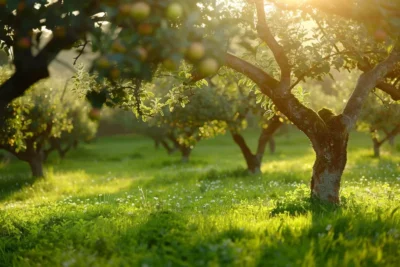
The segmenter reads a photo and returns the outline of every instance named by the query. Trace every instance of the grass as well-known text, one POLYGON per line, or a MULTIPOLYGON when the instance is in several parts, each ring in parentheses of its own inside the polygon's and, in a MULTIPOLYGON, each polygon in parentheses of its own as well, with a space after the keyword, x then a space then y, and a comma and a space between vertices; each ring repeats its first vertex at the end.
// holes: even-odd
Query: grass
MULTIPOLYGON (((340 207, 329 207, 310 202, 308 185, 314 157, 311 147, 301 133, 291 133, 277 138, 277 154, 264 156, 263 175, 250 176, 243 172, 244 162, 239 150, 227 136, 201 142, 194 152, 190 164, 180 164, 179 155, 168 156, 163 150, 155 151, 151 141, 135 136, 103 138, 94 143, 82 146, 68 155, 64 162, 53 156, 46 166, 47 178, 35 181, 30 178, 27 166, 19 162, 0 165, 0 266, 384 266, 397 266, 400 261, 400 165, 400 153, 385 148, 381 159, 373 159, 368 136, 356 133, 351 136, 348 165, 343 178, 340 207)), ((246 134, 255 147, 256 133, 250 132, 246 134)))

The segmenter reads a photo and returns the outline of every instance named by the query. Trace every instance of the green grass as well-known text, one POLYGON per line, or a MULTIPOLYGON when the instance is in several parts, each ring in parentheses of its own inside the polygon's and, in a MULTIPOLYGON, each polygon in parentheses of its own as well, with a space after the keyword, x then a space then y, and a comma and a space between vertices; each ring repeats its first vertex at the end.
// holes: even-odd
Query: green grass
MULTIPOLYGON (((163 150, 155 151, 152 142, 144 138, 131 136, 103 138, 94 143, 85 145, 69 154, 61 163, 57 157, 52 157, 46 166, 47 178, 35 181, 29 178, 29 171, 26 164, 18 162, 0 165, 0 266, 7 266, 389 266, 397 266, 400 261, 400 154, 385 147, 380 160, 371 157, 372 152, 367 136, 357 133, 352 135, 349 150, 349 161, 343 178, 340 207, 330 207, 308 202, 309 182, 314 156, 310 145, 300 132, 277 138, 277 153, 273 155, 266 154, 262 168, 264 175, 250 176, 243 172, 244 162, 238 149, 227 135, 202 142, 194 149, 190 164, 180 164, 179 155, 168 156, 163 150)), ((256 133, 248 132, 253 148, 257 138, 256 133)))

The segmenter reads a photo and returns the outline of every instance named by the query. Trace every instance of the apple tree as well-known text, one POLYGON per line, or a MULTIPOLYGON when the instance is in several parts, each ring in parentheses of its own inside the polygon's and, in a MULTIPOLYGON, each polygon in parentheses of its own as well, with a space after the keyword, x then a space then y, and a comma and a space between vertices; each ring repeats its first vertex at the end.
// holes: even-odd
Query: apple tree
MULTIPOLYGON (((100 77, 104 77, 113 82, 120 79, 150 80, 159 63, 173 69, 182 59, 189 58, 203 76, 218 68, 223 45, 216 45, 224 40, 224 31, 229 25, 217 19, 216 13, 218 9, 215 1, 207 0, 166 0, 162 1, 154 0, 71 0, 67 1, 57 0, 34 0, 30 1, 10 0, 0 0, 0 48, 7 52, 14 67, 13 75, 0 85, 0 111, 4 109, 12 100, 22 95, 34 83, 49 76, 48 65, 64 50, 77 49, 76 61, 80 55, 89 51, 98 53, 91 70, 97 72, 100 77), (197 50, 193 54, 191 44, 195 42, 201 42, 204 46, 205 53, 200 57, 197 50), (208 25, 206 33, 204 25, 208 25)), ((117 85, 103 88, 97 98, 108 97, 110 89, 116 94, 121 94, 126 90, 117 85)), ((97 97, 92 94, 92 99, 97 97)))
POLYGON ((400 57, 399 35, 400 27, 396 13, 400 9, 399 3, 391 1, 297 1, 275 1, 249 0, 249 5, 253 5, 255 17, 253 30, 257 32, 259 43, 256 48, 254 60, 245 60, 231 53, 226 54, 225 65, 245 75, 256 83, 260 89, 274 104, 278 110, 307 135, 311 142, 316 155, 311 182, 312 196, 323 201, 338 203, 341 178, 347 161, 347 144, 350 131, 355 126, 363 105, 371 91, 376 88, 386 92, 394 99, 399 99, 400 93, 398 86, 391 81, 392 76, 398 77, 400 57), (293 90, 302 80, 319 79, 330 74, 333 69, 353 71, 359 68, 363 71, 353 89, 353 93, 346 102, 342 112, 335 115, 331 110, 324 108, 317 112, 309 108, 294 95, 293 90), (375 34, 380 27, 384 27, 385 41, 379 40, 375 34), (267 71, 264 65, 271 65, 271 57, 275 60, 272 64, 276 69, 267 71))
MULTIPOLYGON (((193 87, 185 90, 187 100, 179 100, 178 104, 168 106, 164 106, 161 114, 157 115, 154 119, 153 125, 157 126, 162 132, 166 132, 166 137, 172 142, 173 146, 178 148, 182 156, 182 162, 187 162, 193 149, 199 141, 213 137, 219 134, 225 133, 227 125, 225 121, 231 113, 231 107, 227 98, 223 95, 216 92, 215 88, 208 84, 204 83, 200 83, 193 87)), ((186 97, 183 95, 179 95, 180 98, 186 97)), ((181 85, 186 87, 189 85, 181 85)), ((158 129, 154 128, 155 132, 158 129)))
POLYGON ((400 105, 391 99, 387 99, 381 92, 376 92, 376 95, 371 95, 366 102, 365 106, 364 106, 360 116, 360 121, 358 126, 359 130, 370 131, 373 146, 374 156, 376 157, 380 157, 380 149, 383 144, 388 141, 392 139, 400 133, 400 105))
MULTIPOLYGON (((33 177, 44 177, 43 169, 44 149, 47 141, 53 138, 60 138, 63 131, 70 131, 73 127, 71 119, 68 116, 67 109, 61 104, 60 97, 60 92, 43 83, 38 83, 31 88, 23 97, 16 99, 7 106, 3 115, 4 125, 1 129, 0 134, 0 148, 5 150, 16 156, 19 159, 29 163, 33 177)), ((5 70, 1 70, 2 80, 8 75, 5 70)))
POLYGON ((233 71, 227 68, 221 68, 217 75, 209 80, 215 88, 218 93, 225 96, 228 100, 230 105, 230 113, 225 122, 227 123, 229 131, 235 144, 238 145, 246 162, 248 172, 254 174, 260 173, 262 161, 266 146, 272 139, 274 134, 283 124, 283 119, 270 103, 263 101, 263 96, 254 83, 241 74, 233 71), (249 116, 255 117, 260 128, 260 135, 258 139, 257 149, 254 154, 245 139, 242 132, 247 126, 247 120, 249 116))

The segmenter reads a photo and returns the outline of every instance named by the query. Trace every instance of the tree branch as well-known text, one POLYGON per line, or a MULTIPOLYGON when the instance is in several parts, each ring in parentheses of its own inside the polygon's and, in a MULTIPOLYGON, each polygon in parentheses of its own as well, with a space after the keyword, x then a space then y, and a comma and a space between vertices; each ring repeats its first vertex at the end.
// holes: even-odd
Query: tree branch
POLYGON ((289 61, 283 48, 276 40, 271 31, 266 21, 264 1, 262 0, 255 1, 258 21, 257 26, 257 31, 260 39, 264 41, 271 50, 281 70, 281 77, 280 82, 283 90, 288 91, 290 87, 291 67, 289 61))
POLYGON ((320 118, 318 114, 311 109, 305 106, 291 93, 281 93, 280 83, 268 74, 259 68, 244 60, 230 54, 227 54, 225 63, 227 67, 229 67, 245 75, 259 86, 260 91, 271 99, 277 108, 302 131, 308 136, 313 143, 313 146, 317 149, 320 144, 317 141, 317 136, 319 136, 328 129, 324 121, 320 118))
POLYGON ((225 65, 230 68, 235 70, 238 72, 243 74, 257 84, 260 88, 267 86, 273 88, 278 86, 279 82, 267 73, 261 69, 248 62, 233 55, 228 52, 225 57, 225 65))
POLYGON ((400 100, 400 90, 391 84, 389 83, 384 82, 380 82, 376 85, 376 89, 377 88, 386 93, 394 100, 396 101, 400 100))
POLYGON ((342 122, 345 126, 348 133, 354 126, 360 113, 365 100, 372 89, 377 86, 380 82, 400 61, 400 48, 397 44, 394 48, 386 60, 383 61, 377 65, 371 70, 364 73, 359 77, 357 84, 348 102, 343 111, 342 122))
POLYGON ((263 128, 262 132, 259 138, 258 143, 256 155, 260 160, 264 154, 266 145, 268 142, 273 136, 273 135, 279 128, 283 124, 280 119, 280 116, 276 115, 275 115, 269 120, 267 128, 263 128))

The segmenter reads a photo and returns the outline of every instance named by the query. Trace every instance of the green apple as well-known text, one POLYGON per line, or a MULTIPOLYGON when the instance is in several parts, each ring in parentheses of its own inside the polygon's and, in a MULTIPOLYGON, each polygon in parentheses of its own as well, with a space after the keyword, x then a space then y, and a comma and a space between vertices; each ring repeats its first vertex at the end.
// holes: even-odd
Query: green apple
POLYGON ((100 57, 96 62, 96 64, 99 68, 103 69, 106 69, 110 67, 111 63, 110 62, 107 58, 103 56, 104 57, 100 57))
POLYGON ((115 68, 113 68, 110 72, 110 77, 114 80, 118 79, 120 77, 120 73, 121 74, 119 69, 115 68))
POLYGON ((131 17, 135 19, 136 20, 143 20, 147 18, 150 14, 151 12, 151 8, 147 3, 143 2, 138 2, 131 5, 131 9, 130 13, 131 17))
POLYGON ((188 49, 186 53, 187 58, 192 61, 196 61, 199 60, 204 57, 205 53, 205 48, 203 44, 199 42, 193 42, 188 49))
POLYGON ((213 58, 206 58, 199 63, 198 68, 199 71, 201 75, 205 76, 209 76, 214 74, 218 72, 219 66, 218 61, 213 58))
POLYGON ((183 13, 183 7, 178 3, 173 3, 169 4, 166 10, 166 14, 165 12, 167 18, 174 21, 177 20, 182 17, 183 13))
POLYGON ((173 71, 177 69, 177 66, 175 62, 171 59, 168 58, 163 61, 163 66, 168 70, 173 71))

